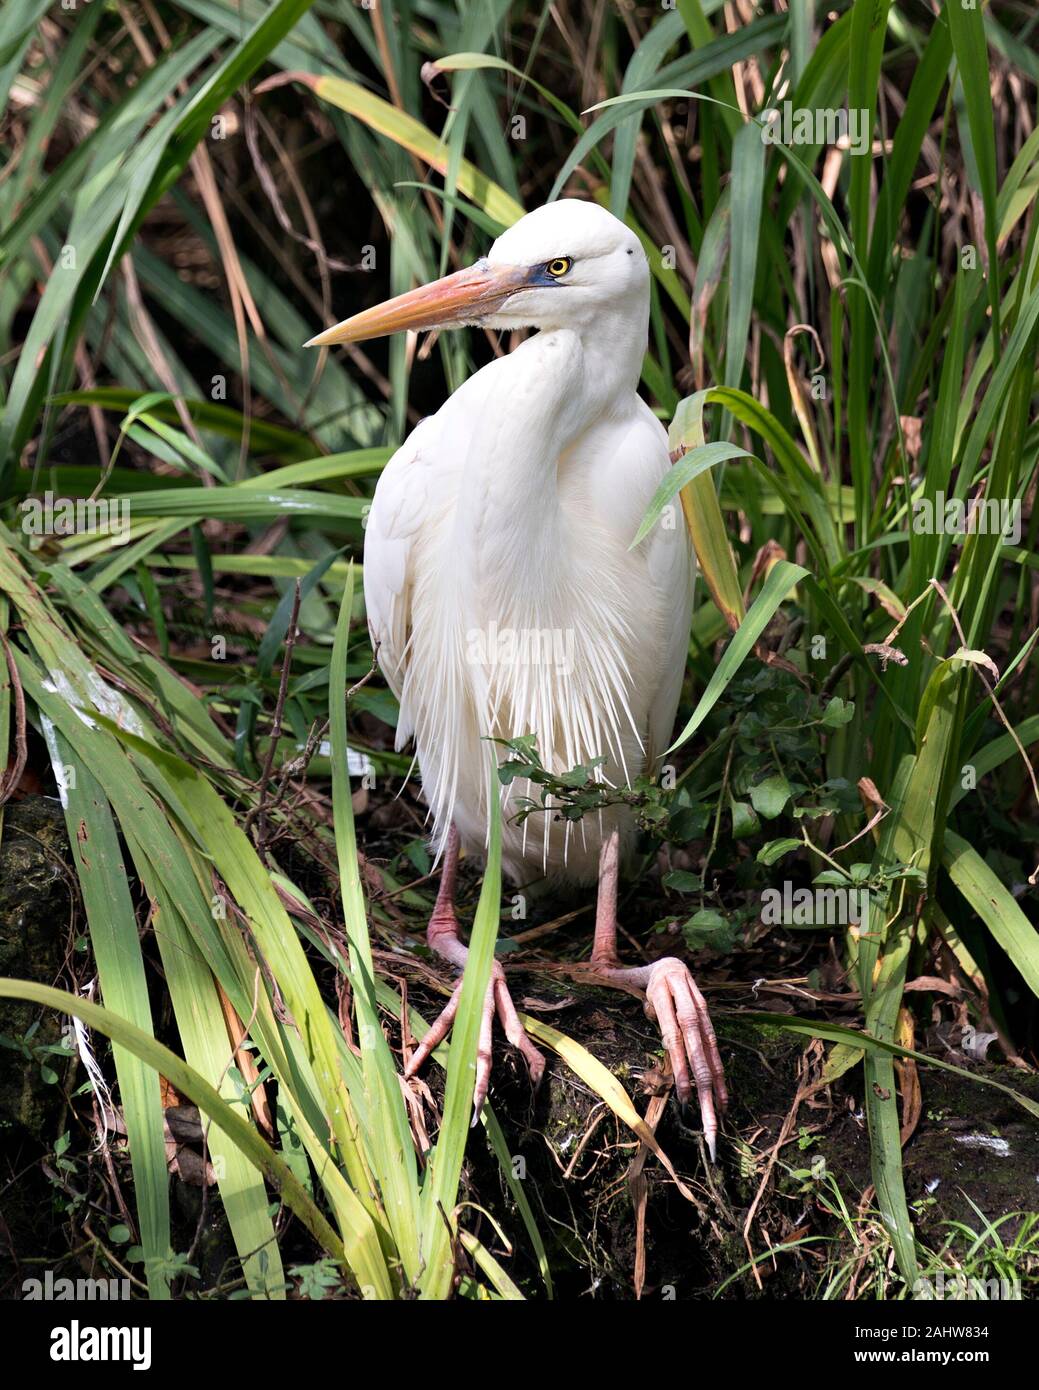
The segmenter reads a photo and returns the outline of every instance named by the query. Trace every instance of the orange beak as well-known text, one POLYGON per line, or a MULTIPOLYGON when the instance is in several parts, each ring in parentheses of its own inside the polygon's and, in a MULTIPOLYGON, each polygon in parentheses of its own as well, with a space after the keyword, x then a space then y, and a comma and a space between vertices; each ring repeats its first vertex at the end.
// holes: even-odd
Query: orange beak
POLYGON ((481 261, 474 265, 363 311, 315 336, 303 345, 321 347, 357 342, 406 330, 427 330, 474 323, 496 311, 512 294, 533 284, 530 268, 496 265, 481 261))

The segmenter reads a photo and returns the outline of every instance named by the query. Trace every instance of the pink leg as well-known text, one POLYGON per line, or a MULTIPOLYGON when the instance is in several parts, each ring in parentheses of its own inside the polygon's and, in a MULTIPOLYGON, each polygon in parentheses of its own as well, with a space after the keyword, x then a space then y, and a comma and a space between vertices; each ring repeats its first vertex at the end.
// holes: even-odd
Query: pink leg
MULTIPOLYGON (((478 1046, 474 1100, 474 1124, 479 1115, 489 1087, 492 1062, 492 1024, 496 1012, 508 1039, 523 1055, 535 1087, 540 1082, 545 1066, 544 1058, 531 1042, 520 1021, 506 984, 502 967, 495 961, 484 1005, 478 1046)), ((441 881, 433 913, 427 927, 427 940, 431 949, 443 959, 464 971, 469 952, 461 941, 454 903, 459 847, 458 831, 452 826, 448 836, 441 881)), ((414 1075, 428 1057, 449 1033, 457 1013, 463 983, 460 979, 447 1004, 411 1057, 405 1072, 406 1077, 414 1075)))
POLYGON ((679 1100, 686 1105, 692 1096, 691 1070, 696 1087, 707 1145, 713 1162, 716 1152, 718 1125, 717 1113, 727 1106, 727 1094, 719 1049, 703 997, 686 965, 676 958, 665 958, 645 967, 621 967, 616 952, 617 917, 616 913, 619 870, 619 832, 613 831, 604 841, 600 857, 598 901, 591 964, 595 974, 606 983, 633 985, 646 991, 646 1015, 658 1023, 672 1066, 679 1100))

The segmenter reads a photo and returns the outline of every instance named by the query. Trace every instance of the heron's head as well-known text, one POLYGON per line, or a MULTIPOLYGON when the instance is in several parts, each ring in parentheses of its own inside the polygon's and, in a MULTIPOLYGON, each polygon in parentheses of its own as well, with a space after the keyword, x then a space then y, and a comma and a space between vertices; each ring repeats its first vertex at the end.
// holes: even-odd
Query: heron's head
POLYGON ((470 267, 364 311, 315 336, 306 346, 324 346, 356 342, 408 329, 427 330, 477 324, 495 328, 580 328, 594 323, 608 311, 647 313, 649 268, 641 243, 625 224, 598 205, 577 200, 559 200, 525 215, 495 241, 487 257, 470 267))

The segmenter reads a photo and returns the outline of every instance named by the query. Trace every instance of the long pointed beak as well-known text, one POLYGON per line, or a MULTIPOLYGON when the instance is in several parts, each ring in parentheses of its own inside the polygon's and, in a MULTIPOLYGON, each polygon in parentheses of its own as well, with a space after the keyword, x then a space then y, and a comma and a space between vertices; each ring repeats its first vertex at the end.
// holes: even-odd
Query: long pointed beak
POLYGON ((406 330, 426 330, 474 323, 494 312, 509 296, 532 284, 531 269, 481 262, 361 312, 313 337, 303 345, 320 347, 357 342, 406 330))

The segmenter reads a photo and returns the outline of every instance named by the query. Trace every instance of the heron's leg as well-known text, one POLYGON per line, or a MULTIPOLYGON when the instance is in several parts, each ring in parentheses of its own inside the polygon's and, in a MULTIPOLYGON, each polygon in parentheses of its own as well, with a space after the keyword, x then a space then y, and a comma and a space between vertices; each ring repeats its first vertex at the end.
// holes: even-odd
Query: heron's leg
POLYGON ((719 1111, 726 1109, 727 1095, 720 1054, 705 1002, 687 966, 675 957, 664 958, 644 967, 622 967, 616 953, 619 858, 619 832, 615 830, 604 841, 600 855, 598 896, 591 966, 593 973, 605 983, 635 987, 645 991, 647 1016, 657 1022, 672 1065, 677 1093, 682 1104, 688 1103, 692 1095, 691 1073, 696 1087, 708 1150, 715 1159, 719 1111))
POLYGON ((459 852, 459 835, 453 824, 448 833, 441 878, 433 913, 427 926, 427 941, 431 949, 452 963, 464 966, 466 951, 458 937, 458 924, 455 912, 455 898, 459 852))
MULTIPOLYGON (((502 967, 495 961, 484 1004, 478 1045, 474 1099, 474 1121, 479 1114, 488 1091, 492 1061, 492 1024, 496 1012, 508 1039, 523 1055, 535 1087, 539 1083, 545 1067, 544 1058, 531 1042, 520 1021, 506 984, 502 967)), ((427 927, 427 940, 431 949, 443 959, 464 971, 469 949, 461 942, 454 904, 459 846, 458 831, 452 826, 448 836, 440 885, 433 913, 427 927)), ((460 979, 446 1006, 413 1054, 405 1070, 407 1078, 413 1075, 451 1030, 457 1011, 463 985, 460 979)))
POLYGON ((597 903, 591 963, 597 969, 611 970, 619 965, 616 948, 617 928, 617 904, 619 869, 619 831, 615 830, 604 839, 600 854, 597 903))

